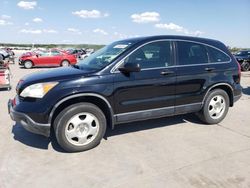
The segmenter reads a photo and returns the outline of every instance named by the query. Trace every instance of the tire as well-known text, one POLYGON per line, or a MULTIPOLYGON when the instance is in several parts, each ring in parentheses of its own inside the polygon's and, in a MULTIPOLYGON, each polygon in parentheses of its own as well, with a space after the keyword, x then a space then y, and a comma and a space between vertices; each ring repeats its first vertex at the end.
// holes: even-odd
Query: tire
POLYGON ((96 105, 89 103, 78 103, 70 106, 61 111, 55 119, 54 124, 55 135, 58 143, 65 151, 70 152, 76 152, 85 151, 91 149, 95 147, 99 144, 105 133, 106 129, 106 119, 104 114, 96 105))
POLYGON ((209 124, 216 124, 222 121, 225 117, 228 111, 229 107, 229 97, 227 93, 223 90, 219 89, 215 89, 215 90, 210 91, 206 99, 205 100, 202 110, 198 113, 198 116, 204 123, 209 124))
POLYGON ((250 62, 246 61, 244 61, 243 63, 242 61, 241 67, 242 71, 249 71, 250 69, 250 62))
POLYGON ((24 67, 27 69, 29 69, 33 67, 33 62, 29 60, 28 60, 24 62, 24 67))
POLYGON ((61 62, 61 66, 64 67, 68 67, 70 64, 68 60, 64 60, 61 62))

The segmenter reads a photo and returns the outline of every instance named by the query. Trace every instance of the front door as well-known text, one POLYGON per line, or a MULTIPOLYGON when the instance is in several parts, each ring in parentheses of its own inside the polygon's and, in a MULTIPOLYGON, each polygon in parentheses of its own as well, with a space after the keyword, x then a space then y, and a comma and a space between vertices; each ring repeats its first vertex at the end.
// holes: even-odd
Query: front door
POLYGON ((175 91, 176 75, 172 55, 172 43, 169 41, 156 41, 145 45, 139 48, 124 59, 121 66, 127 63, 135 63, 140 65, 141 71, 127 74, 122 73, 117 70, 114 73, 114 86, 115 116, 117 122, 126 122, 145 119, 154 117, 154 118, 174 114, 175 96, 175 91))

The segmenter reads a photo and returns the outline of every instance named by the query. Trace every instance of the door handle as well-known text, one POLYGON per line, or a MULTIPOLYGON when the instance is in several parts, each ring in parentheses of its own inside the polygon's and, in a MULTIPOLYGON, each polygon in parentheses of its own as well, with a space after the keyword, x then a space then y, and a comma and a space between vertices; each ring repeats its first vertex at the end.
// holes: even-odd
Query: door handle
POLYGON ((174 71, 167 70, 163 70, 160 74, 166 76, 164 75, 169 75, 174 73, 174 71))
POLYGON ((204 71, 210 72, 215 70, 216 69, 212 67, 208 67, 204 69, 206 70, 204 71))

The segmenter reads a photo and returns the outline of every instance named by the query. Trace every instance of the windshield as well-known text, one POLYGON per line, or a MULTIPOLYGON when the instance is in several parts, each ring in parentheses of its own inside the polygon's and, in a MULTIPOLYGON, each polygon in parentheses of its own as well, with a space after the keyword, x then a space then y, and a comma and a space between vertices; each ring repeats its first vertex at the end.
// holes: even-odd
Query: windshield
POLYGON ((240 51, 235 54, 237 55, 244 55, 248 53, 245 51, 240 51))
POLYGON ((77 65, 80 69, 86 69, 90 70, 97 71, 102 69, 108 65, 117 57, 123 52, 130 47, 133 43, 129 41, 118 41, 120 42, 115 42, 111 44, 104 47, 92 54, 88 57, 78 62, 77 65))

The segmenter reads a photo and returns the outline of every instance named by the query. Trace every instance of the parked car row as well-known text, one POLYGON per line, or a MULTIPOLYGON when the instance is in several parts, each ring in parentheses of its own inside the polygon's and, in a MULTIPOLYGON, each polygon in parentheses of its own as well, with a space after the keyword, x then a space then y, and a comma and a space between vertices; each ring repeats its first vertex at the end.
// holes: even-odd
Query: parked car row
POLYGON ((241 70, 244 71, 249 71, 250 69, 250 50, 244 50, 237 52, 235 55, 236 60, 238 61, 241 66, 241 70))
POLYGON ((28 69, 34 67, 39 67, 44 66, 49 67, 64 66, 75 65, 78 59, 83 59, 89 56, 90 54, 91 53, 87 53, 84 49, 68 49, 66 50, 54 48, 55 49, 45 50, 41 50, 39 49, 28 52, 23 53, 19 58, 19 65, 23 66, 28 69))

